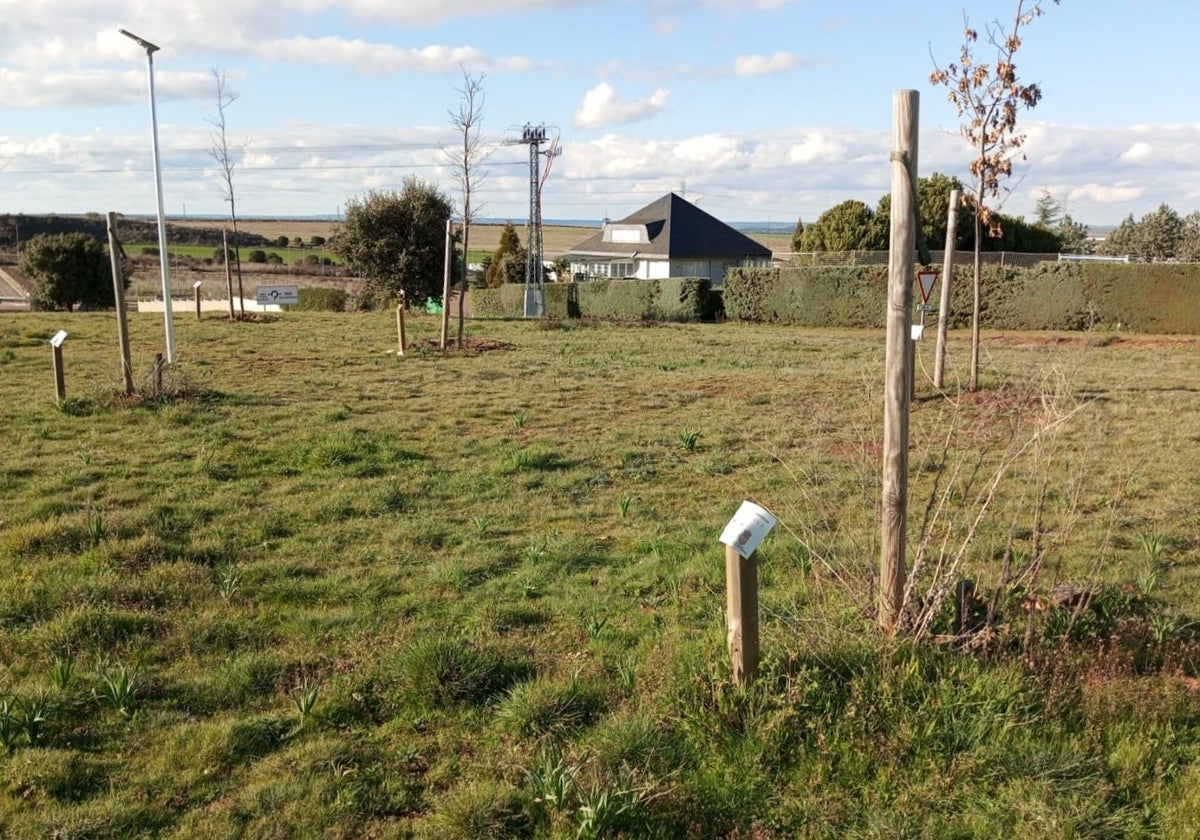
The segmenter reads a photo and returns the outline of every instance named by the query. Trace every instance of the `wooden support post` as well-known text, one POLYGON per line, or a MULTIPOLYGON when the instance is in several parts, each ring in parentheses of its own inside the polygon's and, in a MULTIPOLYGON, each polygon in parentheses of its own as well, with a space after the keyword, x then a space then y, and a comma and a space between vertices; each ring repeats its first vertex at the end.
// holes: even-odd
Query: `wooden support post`
POLYGON ((62 350, 61 345, 52 345, 52 357, 53 373, 55 381, 56 400, 61 404, 65 399, 65 379, 64 375, 62 350))
POLYGON ((134 384, 132 374, 131 354, 128 335, 126 307, 124 294, 125 286, 121 264, 119 243, 116 234, 116 212, 108 211, 107 216, 107 226, 111 267, 114 284, 114 299, 117 315, 118 336, 124 393, 128 396, 134 392, 134 384))
POLYGON ((946 345, 947 339, 953 271, 953 262, 956 234, 958 206, 961 199, 959 190, 953 189, 950 195, 948 214, 948 221, 941 286, 933 387, 940 390, 944 388, 946 345))
POLYGON ((161 398, 163 391, 163 355, 159 353, 154 356, 154 369, 153 373, 154 393, 156 398, 161 398))
POLYGON ((399 343, 398 355, 405 356, 406 342, 404 317, 405 295, 401 290, 396 311, 396 315, 398 335, 398 345, 399 343))
POLYGON ((201 296, 200 287, 198 284, 194 286, 195 298, 195 307, 197 320, 201 320, 202 316, 201 311, 201 296))
POLYGON ((448 340, 451 276, 452 242, 452 220, 447 218, 445 234, 444 275, 443 299, 440 344, 440 349, 445 350, 448 340))
POLYGON ((885 365, 885 392, 881 502, 881 551, 879 601, 877 619, 879 630, 890 635, 897 632, 901 616, 906 576, 906 531, 911 359, 911 318, 916 236, 915 220, 919 92, 912 90, 896 91, 893 98, 892 175, 887 325, 885 365))
POLYGON ((753 681, 757 674, 760 656, 759 637, 757 561, 755 553, 744 559, 734 547, 725 545, 727 589, 727 637, 731 668, 731 677, 734 685, 744 685, 753 681))
POLYGON ((224 263, 227 286, 227 291, 229 303, 229 317, 230 321, 235 320, 234 297, 233 292, 232 271, 230 261, 230 255, 228 243, 228 229, 222 229, 224 263))

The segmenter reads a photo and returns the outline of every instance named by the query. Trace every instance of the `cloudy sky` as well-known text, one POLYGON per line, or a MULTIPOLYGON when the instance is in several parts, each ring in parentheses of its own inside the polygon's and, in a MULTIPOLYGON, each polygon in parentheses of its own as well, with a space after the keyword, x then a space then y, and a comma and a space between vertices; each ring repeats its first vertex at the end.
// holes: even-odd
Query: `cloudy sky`
MULTIPOLYGON (((976 29, 1013 16, 1014 0, 511 0, 0 0, 0 212, 154 212, 146 53, 117 31, 123 27, 162 47, 153 58, 167 215, 219 215, 227 211, 211 151, 217 68, 238 98, 226 111, 240 215, 330 216, 367 190, 396 188, 411 173, 458 197, 443 148, 457 142, 446 111, 457 108, 464 72, 484 75, 483 135, 494 147, 478 197, 486 216, 524 219, 528 206, 528 147, 508 144, 526 123, 543 124, 562 145, 545 182, 543 205, 545 219, 619 218, 672 189, 727 221, 768 221, 787 229, 850 197, 874 204, 888 189, 892 92, 913 88, 921 95, 920 171, 968 177, 969 152, 952 105, 927 79, 934 63, 957 60, 965 17, 976 29)), ((1018 76, 1042 87, 1043 103, 1020 118, 1027 133, 1026 160, 1016 162, 1005 212, 1030 215, 1037 196, 1048 190, 1077 220, 1104 226, 1167 204, 1184 214, 1200 208, 1200 63, 1195 56, 1200 4, 1193 0, 1045 0, 1046 14, 1028 27, 1017 61, 1018 76)))

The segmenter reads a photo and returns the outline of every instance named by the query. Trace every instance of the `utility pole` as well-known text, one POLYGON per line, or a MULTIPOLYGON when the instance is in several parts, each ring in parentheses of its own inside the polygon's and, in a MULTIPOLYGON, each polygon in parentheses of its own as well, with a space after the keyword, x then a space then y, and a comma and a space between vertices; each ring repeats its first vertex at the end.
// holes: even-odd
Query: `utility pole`
POLYGON ((527 123, 521 130, 520 139, 506 141, 508 145, 519 144, 529 146, 530 203, 527 225, 527 246, 525 308, 525 317, 539 317, 545 315, 544 260, 541 203, 541 192, 553 161, 562 152, 556 140, 549 140, 546 125, 533 126, 527 123), (542 174, 540 166, 541 155, 547 156, 546 172, 542 174), (544 153, 540 147, 549 141, 550 146, 544 153))

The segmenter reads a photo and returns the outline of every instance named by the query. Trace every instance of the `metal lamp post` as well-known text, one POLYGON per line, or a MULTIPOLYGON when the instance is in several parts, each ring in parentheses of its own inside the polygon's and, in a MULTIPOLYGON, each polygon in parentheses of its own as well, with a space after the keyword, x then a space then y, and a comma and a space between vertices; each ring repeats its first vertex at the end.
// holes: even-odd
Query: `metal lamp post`
POLYGON ((154 83, 153 53, 161 48, 124 29, 118 29, 120 33, 134 41, 146 51, 148 63, 149 92, 153 145, 153 161, 156 181, 157 213, 160 265, 164 311, 164 321, 167 363, 175 362, 175 347, 172 318, 172 311, 169 276, 169 267, 158 135, 154 83))

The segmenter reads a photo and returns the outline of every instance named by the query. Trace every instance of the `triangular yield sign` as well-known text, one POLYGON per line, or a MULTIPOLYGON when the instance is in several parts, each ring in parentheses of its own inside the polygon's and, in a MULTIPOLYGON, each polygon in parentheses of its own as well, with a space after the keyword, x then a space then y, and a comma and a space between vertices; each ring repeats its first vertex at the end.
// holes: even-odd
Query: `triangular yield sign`
POLYGON ((927 304, 931 292, 937 278, 938 274, 936 270, 918 271, 917 276, 922 302, 927 304))

